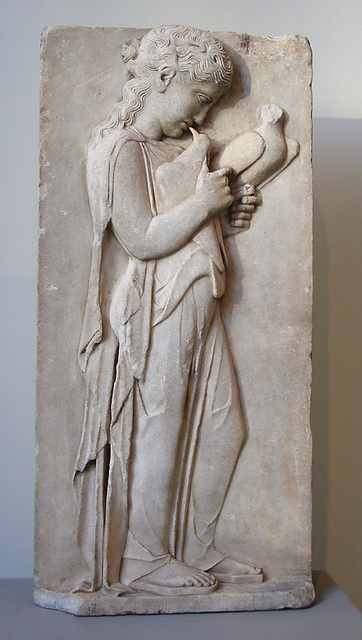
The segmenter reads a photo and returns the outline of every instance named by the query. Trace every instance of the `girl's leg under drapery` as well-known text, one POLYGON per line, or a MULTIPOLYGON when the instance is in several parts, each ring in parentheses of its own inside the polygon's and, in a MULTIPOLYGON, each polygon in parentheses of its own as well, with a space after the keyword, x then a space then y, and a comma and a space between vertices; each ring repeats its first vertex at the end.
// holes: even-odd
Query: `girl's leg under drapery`
POLYGON ((152 338, 148 360, 149 365, 144 381, 137 384, 135 394, 135 421, 131 452, 128 532, 123 558, 121 578, 127 584, 165 564, 174 552, 172 540, 175 517, 185 521, 175 523, 181 531, 188 521, 187 532, 182 560, 192 565, 197 560, 199 568, 208 568, 225 557, 213 548, 213 538, 217 521, 244 436, 243 421, 235 376, 217 303, 210 294, 209 280, 204 279, 195 283, 171 315, 152 329, 152 338), (175 502, 180 506, 185 488, 187 501, 185 513, 175 508, 175 502), (185 438, 187 446, 184 452, 185 438))
POLYGON ((205 400, 197 436, 197 443, 189 494, 186 534, 182 557, 183 561, 204 570, 209 569, 225 556, 214 549, 214 536, 218 520, 225 498, 246 434, 246 428, 240 400, 240 394, 225 332, 218 307, 211 324, 204 350, 200 386, 205 389, 205 400))

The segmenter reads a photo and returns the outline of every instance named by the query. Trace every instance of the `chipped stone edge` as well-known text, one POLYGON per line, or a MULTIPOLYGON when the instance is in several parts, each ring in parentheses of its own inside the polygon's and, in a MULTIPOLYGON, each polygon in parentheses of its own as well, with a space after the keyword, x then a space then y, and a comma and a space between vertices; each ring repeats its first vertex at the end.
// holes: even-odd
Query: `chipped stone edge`
POLYGON ((296 609, 309 607, 313 603, 315 596, 314 588, 311 580, 301 579, 273 580, 263 585, 249 586, 248 590, 241 591, 236 588, 223 592, 222 586, 216 593, 202 596, 157 596, 150 594, 140 594, 116 598, 100 594, 74 594, 60 593, 35 587, 34 592, 34 604, 50 609, 54 609, 78 616, 103 616, 110 615, 190 613, 265 610, 296 609))

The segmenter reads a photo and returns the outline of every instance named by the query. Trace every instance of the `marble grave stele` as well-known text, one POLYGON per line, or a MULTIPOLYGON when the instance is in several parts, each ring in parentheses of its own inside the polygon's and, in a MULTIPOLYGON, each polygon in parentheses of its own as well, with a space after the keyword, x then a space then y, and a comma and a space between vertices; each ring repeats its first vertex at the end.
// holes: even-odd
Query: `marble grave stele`
POLYGON ((314 593, 311 578, 311 437, 310 430, 312 250, 311 121, 311 53, 308 41, 301 36, 265 37, 210 32, 183 26, 165 26, 148 30, 108 28, 58 27, 45 29, 42 39, 39 264, 35 603, 79 615, 102 615, 299 608, 312 604, 314 593))

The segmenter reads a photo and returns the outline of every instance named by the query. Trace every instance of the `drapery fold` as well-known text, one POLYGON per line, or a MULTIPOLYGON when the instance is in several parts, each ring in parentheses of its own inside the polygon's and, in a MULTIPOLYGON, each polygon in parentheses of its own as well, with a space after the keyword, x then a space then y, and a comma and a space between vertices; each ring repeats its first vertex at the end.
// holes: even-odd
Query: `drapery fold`
MULTIPOLYGON (((135 129, 127 128, 112 131, 89 148, 87 167, 87 182, 93 226, 93 242, 88 294, 79 349, 79 362, 86 381, 86 399, 81 440, 75 466, 74 481, 77 497, 77 537, 90 573, 78 590, 94 591, 103 588, 119 595, 131 589, 120 582, 122 556, 126 542, 129 512, 128 506, 131 449, 135 411, 135 391, 137 383, 141 384, 147 368, 147 356, 154 326, 170 316, 194 282, 205 277, 211 283, 211 299, 219 297, 224 293, 224 262, 225 252, 218 218, 206 223, 187 246, 191 262, 182 263, 171 287, 167 302, 157 315, 154 303, 154 288, 157 260, 142 261, 130 256, 127 270, 115 289, 109 307, 102 301, 102 271, 105 233, 112 216, 114 173, 119 153, 128 141, 138 141, 142 150, 152 216, 158 215, 155 191, 154 148, 135 129)), ((188 431, 192 441, 197 442, 198 416, 193 427, 189 425, 188 431)), ((202 166, 194 166, 195 180, 202 166)), ((181 502, 190 495, 188 489, 181 502)), ((188 509, 184 504, 179 513, 188 509)), ((196 418, 191 411, 189 420, 196 418)), ((187 468, 184 473, 190 474, 191 470, 187 468)))

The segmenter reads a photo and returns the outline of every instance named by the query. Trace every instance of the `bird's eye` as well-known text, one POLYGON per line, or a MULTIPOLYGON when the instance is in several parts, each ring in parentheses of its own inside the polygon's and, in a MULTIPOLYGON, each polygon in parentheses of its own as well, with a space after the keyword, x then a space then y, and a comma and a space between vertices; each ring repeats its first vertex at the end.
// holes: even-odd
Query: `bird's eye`
POLYGON ((210 103, 211 102, 211 98, 208 96, 204 94, 198 94, 198 99, 201 105, 205 105, 210 103))

